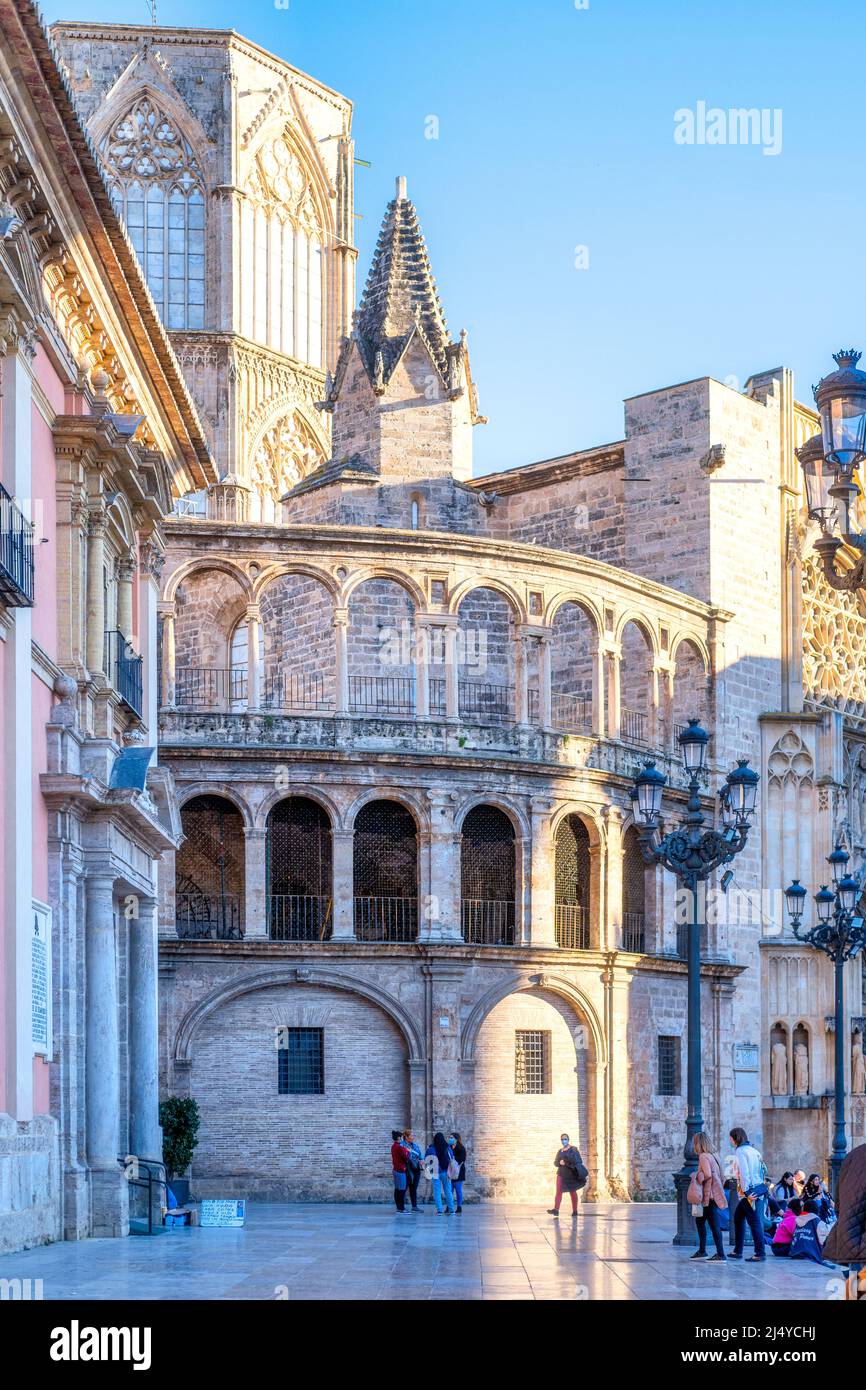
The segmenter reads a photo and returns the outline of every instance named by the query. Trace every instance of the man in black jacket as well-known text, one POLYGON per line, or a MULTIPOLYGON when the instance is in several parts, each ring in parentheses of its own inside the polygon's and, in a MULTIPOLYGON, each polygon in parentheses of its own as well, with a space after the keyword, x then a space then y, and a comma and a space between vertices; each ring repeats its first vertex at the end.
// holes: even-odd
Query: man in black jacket
POLYGON ((844 1160, 840 1171, 838 1197, 838 1220, 830 1232, 823 1251, 824 1258, 849 1267, 849 1298, 866 1300, 866 1142, 853 1149, 844 1160))

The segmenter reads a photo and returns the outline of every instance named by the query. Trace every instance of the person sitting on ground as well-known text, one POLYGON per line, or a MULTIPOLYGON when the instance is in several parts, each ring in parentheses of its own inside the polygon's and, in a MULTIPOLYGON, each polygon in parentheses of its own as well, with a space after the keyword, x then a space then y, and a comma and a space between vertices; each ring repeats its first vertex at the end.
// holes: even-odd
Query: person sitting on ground
POLYGON ((818 1173, 813 1173, 809 1177, 805 1185, 803 1196, 807 1200, 811 1200, 817 1203, 821 1220, 829 1226, 835 1221, 835 1209, 826 1185, 818 1173))
POLYGON ((790 1249, 790 1259, 807 1259, 824 1265, 823 1248, 829 1232, 828 1226, 820 1219, 818 1203, 812 1199, 805 1199, 802 1203, 803 1210, 796 1216, 790 1249))
POLYGON ((796 1170, 793 1176, 793 1180, 796 1196, 802 1199, 804 1194, 803 1191, 806 1181, 806 1176, 804 1170, 796 1170))
POLYGON ((775 1186, 774 1195, 776 1199, 779 1203, 789 1202, 798 1196, 794 1183, 794 1174, 790 1171, 785 1171, 779 1181, 775 1186))
POLYGON ((796 1222, 796 1218, 802 1213, 802 1201, 795 1197, 790 1200, 774 1235, 771 1247, 773 1255, 777 1257, 786 1257, 790 1255, 790 1249, 796 1222))

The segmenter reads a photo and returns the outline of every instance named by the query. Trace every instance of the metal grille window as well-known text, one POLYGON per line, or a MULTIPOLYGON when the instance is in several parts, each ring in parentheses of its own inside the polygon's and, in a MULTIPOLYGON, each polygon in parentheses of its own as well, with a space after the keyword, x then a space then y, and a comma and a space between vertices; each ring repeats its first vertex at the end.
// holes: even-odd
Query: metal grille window
POLYGON ((589 949, 590 891, 590 850, 588 830, 577 815, 569 815, 563 819, 557 830, 555 848, 555 927, 557 944, 572 949, 589 949))
POLYGON ((330 937, 332 922, 332 855, 330 822, 323 808, 309 798, 291 797, 277 804, 268 817, 266 852, 267 856, 269 935, 274 940, 322 940, 330 937))
POLYGON ((658 1036, 658 1094, 664 1096, 679 1096, 681 1092, 681 1045, 680 1038, 675 1036, 658 1036))
POLYGON ((517 1030, 515 1036, 515 1094, 549 1094, 551 1090, 551 1035, 549 1031, 541 1030, 517 1030))
POLYGON ((216 796, 200 796, 192 799, 182 807, 181 818, 185 839, 176 856, 176 929, 179 937, 234 938, 243 935, 244 855, 243 820, 236 807, 227 799, 216 796))
POLYGON ((381 800, 368 803, 359 812, 355 820, 353 853, 355 933, 358 939, 369 941, 411 941, 417 937, 417 842, 415 821, 407 809, 396 802, 381 800))
POLYGON ((645 951, 645 919, 646 869, 635 827, 629 826, 624 838, 622 893, 622 942, 624 950, 638 952, 645 951))
POLYGON ((463 823, 461 845, 461 872, 462 926, 464 939, 477 944, 513 944, 515 932, 515 833, 509 818, 497 806, 481 805, 470 810, 463 823))
POLYGON ((278 1094, 283 1095, 324 1095, 324 1030, 320 1028, 298 1027, 283 1027, 278 1030, 278 1094))

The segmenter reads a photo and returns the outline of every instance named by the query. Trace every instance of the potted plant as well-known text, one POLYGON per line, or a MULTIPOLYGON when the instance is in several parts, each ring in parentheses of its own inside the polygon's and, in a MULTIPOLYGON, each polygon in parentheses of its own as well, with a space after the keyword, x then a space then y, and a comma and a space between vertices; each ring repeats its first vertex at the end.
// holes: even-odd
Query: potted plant
POLYGON ((166 1168, 166 1176, 178 1205, 185 1205, 189 1198, 190 1181, 179 1177, 189 1169, 198 1140, 197 1136, 200 1123, 200 1115, 197 1103, 193 1098, 170 1097, 160 1103, 159 1112, 160 1123, 163 1131, 163 1158, 166 1168))

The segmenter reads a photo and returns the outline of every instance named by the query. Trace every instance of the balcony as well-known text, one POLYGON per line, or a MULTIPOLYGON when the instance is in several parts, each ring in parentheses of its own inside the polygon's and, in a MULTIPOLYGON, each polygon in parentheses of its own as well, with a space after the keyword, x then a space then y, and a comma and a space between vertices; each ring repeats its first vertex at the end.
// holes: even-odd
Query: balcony
POLYGON ((212 896, 179 891, 176 895, 176 933, 179 939, 194 940, 240 940, 243 936, 241 921, 240 900, 238 896, 225 894, 212 896))
POLYGON ((271 895, 268 904, 268 934, 271 941, 324 941, 332 939, 332 898, 306 895, 271 895))
POLYGON ((137 654, 123 633, 116 629, 108 631, 105 635, 106 653, 106 672, 112 685, 128 708, 140 718, 143 710, 143 658, 137 654))
POLYGON ((589 926, 587 912, 582 906, 569 903, 555 903, 555 936, 557 945, 568 949, 585 950, 589 949, 589 926))
POLYGON ((515 944, 515 905, 513 901, 503 900, 490 901, 467 899, 462 899, 461 911, 463 940, 469 944, 478 945, 503 946, 515 944))
POLYGON ((627 912, 623 914, 622 931, 622 949, 630 952, 641 953, 645 952, 645 914, 641 912, 627 912))
POLYGON ((34 528, 3 486, 0 484, 0 598, 8 607, 31 607, 34 601, 34 528))
POLYGON ((366 942, 384 942, 402 944, 416 941, 418 933, 418 907, 416 898, 356 897, 354 899, 354 927, 356 940, 366 942))

